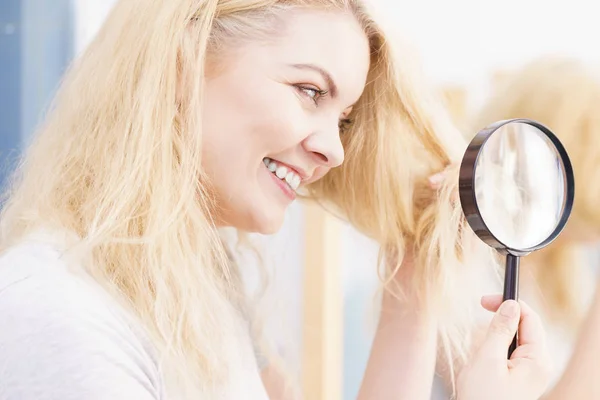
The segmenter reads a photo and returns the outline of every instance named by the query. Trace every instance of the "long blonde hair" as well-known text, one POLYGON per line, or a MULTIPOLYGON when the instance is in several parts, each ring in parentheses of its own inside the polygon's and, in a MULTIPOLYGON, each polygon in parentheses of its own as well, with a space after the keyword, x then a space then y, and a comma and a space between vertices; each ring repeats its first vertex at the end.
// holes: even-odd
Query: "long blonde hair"
POLYGON ((600 194, 600 152, 600 115, 597 110, 600 99, 600 75, 576 59, 549 55, 534 60, 519 69, 504 74, 492 96, 473 120, 474 129, 479 129, 496 120, 516 118, 530 118, 545 124, 557 135, 566 148, 573 166, 576 180, 575 201, 571 217, 563 234, 552 245, 523 260, 526 264, 535 261, 535 265, 530 263, 535 280, 538 284, 544 305, 551 319, 572 328, 578 327, 585 312, 581 298, 581 283, 586 280, 584 265, 578 265, 577 261, 586 262, 583 258, 584 245, 577 237, 578 231, 585 231, 600 236, 600 210, 597 205, 600 194))
MULTIPOLYGON (((455 197, 457 183, 456 174, 439 191, 429 188, 427 177, 459 159, 465 146, 444 110, 421 79, 417 67, 403 48, 395 48, 358 0, 298 1, 255 0, 194 0, 164 1, 122 0, 116 5, 99 34, 67 74, 50 113, 19 168, 2 215, 2 248, 6 248, 41 226, 73 231, 82 239, 78 248, 91 257, 86 269, 138 317, 147 330, 164 362, 164 368, 181 387, 204 388, 220 383, 227 375, 232 336, 237 322, 228 308, 243 302, 235 272, 231 269, 210 212, 215 208, 208 179, 201 170, 201 123, 199 116, 203 98, 204 64, 211 52, 233 39, 255 38, 259 32, 268 33, 270 19, 294 7, 328 7, 353 12, 371 41, 372 65, 365 92, 353 112, 354 123, 343 139, 346 152, 346 163, 309 188, 310 196, 335 208, 356 227, 382 245, 382 255, 395 257, 383 277, 387 289, 401 296, 391 277, 400 266, 406 249, 414 249, 417 267, 412 280, 426 307, 447 311, 448 297, 459 292, 452 287, 468 257, 477 254, 477 268, 492 260, 490 253, 471 251, 474 236, 467 230, 455 197)), ((455 320, 439 329, 449 358, 467 348, 455 320)))

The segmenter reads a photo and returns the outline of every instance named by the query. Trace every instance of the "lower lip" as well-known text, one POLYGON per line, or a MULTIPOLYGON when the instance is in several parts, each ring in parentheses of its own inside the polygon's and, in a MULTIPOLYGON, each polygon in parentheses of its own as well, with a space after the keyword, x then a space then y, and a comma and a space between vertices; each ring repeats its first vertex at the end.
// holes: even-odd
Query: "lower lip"
POLYGON ((296 199, 296 192, 290 188, 288 184, 284 181, 279 178, 273 173, 265 167, 266 171, 270 175, 274 182, 281 190, 288 199, 292 200, 292 201, 296 199))

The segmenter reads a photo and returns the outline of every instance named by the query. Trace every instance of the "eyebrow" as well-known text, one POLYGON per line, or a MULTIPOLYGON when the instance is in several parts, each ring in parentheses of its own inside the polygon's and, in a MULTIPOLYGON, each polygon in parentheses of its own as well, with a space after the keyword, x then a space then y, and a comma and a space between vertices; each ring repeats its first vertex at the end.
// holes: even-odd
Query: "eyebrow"
POLYGON ((311 70, 316 72, 320 74, 325 81, 329 88, 331 97, 336 97, 338 93, 338 88, 335 82, 331 76, 328 71, 321 67, 313 64, 291 64, 291 66, 297 69, 306 70, 311 70))

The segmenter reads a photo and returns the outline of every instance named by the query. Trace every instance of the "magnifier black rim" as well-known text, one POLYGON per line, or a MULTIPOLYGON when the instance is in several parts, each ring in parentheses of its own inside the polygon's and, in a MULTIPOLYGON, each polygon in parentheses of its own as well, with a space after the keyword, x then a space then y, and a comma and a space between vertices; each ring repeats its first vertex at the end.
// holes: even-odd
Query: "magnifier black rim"
POLYGON ((462 208, 467 221, 472 229, 482 241, 503 253, 521 256, 542 248, 553 242, 564 228, 571 214, 574 198, 574 176, 571 162, 563 145, 552 131, 537 121, 523 118, 515 118, 496 122, 481 130, 472 140, 466 150, 461 163, 459 175, 459 195, 462 208), (562 162, 565 174, 565 183, 566 193, 563 211, 555 229, 545 240, 535 246, 523 249, 518 249, 509 247, 492 234, 482 217, 476 200, 474 188, 476 167, 481 148, 496 130, 509 123, 523 123, 535 127, 545 134, 555 147, 562 162))

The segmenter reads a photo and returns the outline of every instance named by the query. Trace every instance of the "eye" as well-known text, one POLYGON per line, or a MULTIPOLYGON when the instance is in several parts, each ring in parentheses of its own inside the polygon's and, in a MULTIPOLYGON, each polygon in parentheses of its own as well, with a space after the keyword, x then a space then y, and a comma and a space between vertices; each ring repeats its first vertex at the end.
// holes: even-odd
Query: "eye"
POLYGON ((342 134, 346 132, 350 127, 352 123, 352 120, 348 118, 344 119, 341 119, 339 122, 339 130, 340 134, 342 134))
POLYGON ((317 105, 320 98, 324 97, 328 92, 325 90, 321 90, 313 87, 301 86, 297 86, 297 88, 302 94, 306 96, 311 100, 317 105))

